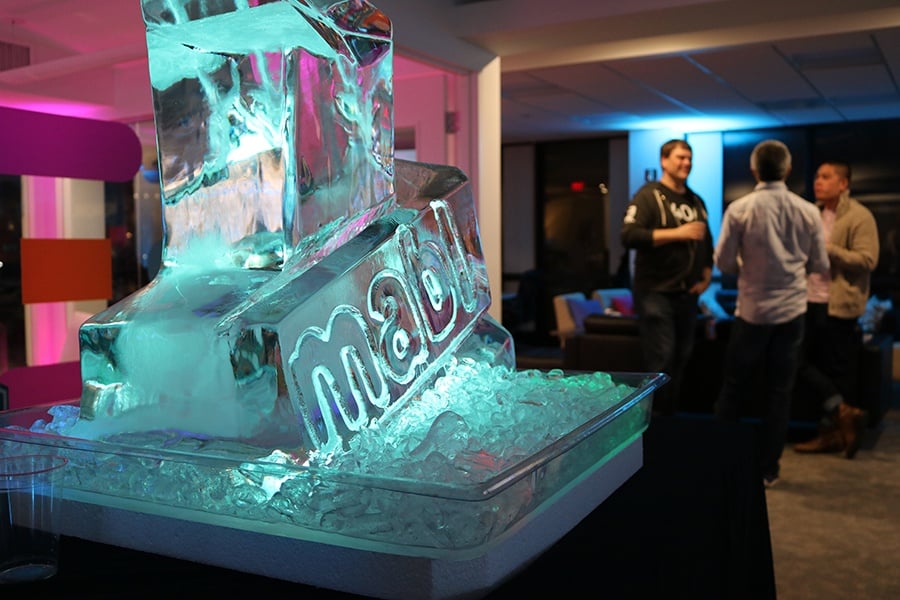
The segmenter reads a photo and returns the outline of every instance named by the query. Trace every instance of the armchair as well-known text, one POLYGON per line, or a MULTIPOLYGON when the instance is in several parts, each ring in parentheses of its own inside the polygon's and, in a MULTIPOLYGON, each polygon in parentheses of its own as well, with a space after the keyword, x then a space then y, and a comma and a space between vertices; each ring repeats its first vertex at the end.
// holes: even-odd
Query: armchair
POLYGON ((556 328, 550 332, 559 339, 560 347, 565 348, 567 340, 578 333, 583 332, 583 323, 584 317, 592 312, 600 313, 602 310, 597 302, 588 300, 583 292, 568 292, 570 293, 559 294, 553 297, 553 305, 556 324, 556 328))

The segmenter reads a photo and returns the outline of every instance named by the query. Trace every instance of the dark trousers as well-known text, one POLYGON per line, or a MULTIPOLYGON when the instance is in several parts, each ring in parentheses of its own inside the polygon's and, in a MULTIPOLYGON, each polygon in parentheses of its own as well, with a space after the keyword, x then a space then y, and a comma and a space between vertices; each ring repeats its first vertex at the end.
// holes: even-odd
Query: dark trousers
POLYGON ((671 380, 654 393, 654 411, 666 415, 671 415, 676 411, 685 367, 692 353, 697 323, 697 296, 689 293, 675 293, 635 292, 634 298, 635 302, 645 370, 649 372, 660 372, 668 374, 671 380))
POLYGON ((822 405, 827 418, 836 406, 825 405, 825 401, 838 395, 851 404, 855 404, 857 400, 856 388, 859 354, 862 342, 861 332, 855 319, 843 319, 827 315, 827 304, 819 303, 809 303, 807 308, 804 338, 796 380, 797 389, 801 396, 809 395, 822 405))
POLYGON ((716 418, 727 421, 737 421, 741 413, 741 407, 747 404, 753 378, 759 376, 759 366, 764 365, 765 381, 765 405, 760 432, 760 464, 764 477, 776 477, 779 473, 779 463, 786 438, 790 414, 792 394, 804 331, 805 317, 801 315, 783 324, 765 325, 751 324, 738 317, 734 321, 726 351, 723 384, 716 407, 716 418))

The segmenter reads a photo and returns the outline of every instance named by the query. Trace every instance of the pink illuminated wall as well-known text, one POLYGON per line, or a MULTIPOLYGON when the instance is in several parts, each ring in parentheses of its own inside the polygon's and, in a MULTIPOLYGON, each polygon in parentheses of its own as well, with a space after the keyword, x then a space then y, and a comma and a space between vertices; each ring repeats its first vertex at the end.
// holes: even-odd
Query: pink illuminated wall
MULTIPOLYGON (((35 176, 29 178, 23 194, 23 212, 31 217, 23 230, 23 237, 44 238, 57 238, 63 229, 57 199, 57 179, 53 177, 41 177, 35 176)), ((42 365, 57 362, 59 355, 58 350, 64 344, 67 330, 67 321, 65 305, 59 302, 31 304, 30 311, 26 311, 26 319, 30 319, 34 326, 30 328, 30 346, 33 364, 42 365)))
POLYGON ((27 204, 26 210, 30 217, 30 221, 28 225, 28 236, 39 238, 55 238, 59 236, 61 228, 61 221, 57 205, 57 182, 55 177, 36 177, 30 177, 28 188, 27 198, 25 200, 27 204))

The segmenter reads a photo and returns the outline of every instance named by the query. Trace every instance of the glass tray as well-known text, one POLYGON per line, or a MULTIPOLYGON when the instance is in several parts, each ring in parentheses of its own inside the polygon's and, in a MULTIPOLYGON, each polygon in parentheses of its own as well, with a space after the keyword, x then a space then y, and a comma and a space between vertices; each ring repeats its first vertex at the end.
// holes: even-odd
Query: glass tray
POLYGON ((561 437, 546 440, 546 445, 526 456, 464 483, 443 483, 426 478, 410 478, 305 467, 256 456, 230 444, 205 443, 202 452, 173 448, 168 443, 171 438, 152 436, 117 442, 82 439, 46 432, 44 426, 58 406, 78 407, 78 401, 0 412, 0 453, 52 453, 64 454, 70 462, 61 483, 66 501, 162 516, 322 544, 397 555, 466 561, 492 550, 516 529, 558 500, 626 448, 635 445, 649 424, 653 392, 668 379, 664 374, 610 373, 611 380, 634 390, 561 437))

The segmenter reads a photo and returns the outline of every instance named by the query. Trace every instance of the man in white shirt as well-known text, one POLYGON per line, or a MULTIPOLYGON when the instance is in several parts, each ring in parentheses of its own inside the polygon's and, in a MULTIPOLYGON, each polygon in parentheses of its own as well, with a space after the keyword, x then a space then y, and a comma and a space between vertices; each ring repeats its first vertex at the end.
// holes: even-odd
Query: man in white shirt
POLYGON ((717 419, 736 421, 752 387, 751 381, 760 362, 764 363, 766 398, 760 438, 760 465, 765 485, 769 487, 778 480, 781 457, 787 433, 792 393, 804 331, 804 317, 807 307, 807 276, 810 272, 825 274, 830 270, 820 215, 813 204, 788 190, 785 181, 791 169, 791 154, 786 145, 777 140, 766 140, 754 147, 749 164, 758 184, 751 193, 731 203, 726 209, 715 255, 715 263, 724 274, 738 274, 738 293, 735 317, 726 351, 723 386, 716 407, 717 419))

